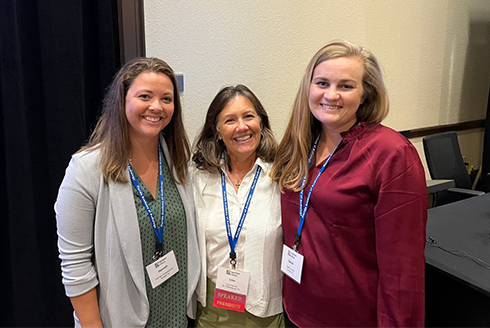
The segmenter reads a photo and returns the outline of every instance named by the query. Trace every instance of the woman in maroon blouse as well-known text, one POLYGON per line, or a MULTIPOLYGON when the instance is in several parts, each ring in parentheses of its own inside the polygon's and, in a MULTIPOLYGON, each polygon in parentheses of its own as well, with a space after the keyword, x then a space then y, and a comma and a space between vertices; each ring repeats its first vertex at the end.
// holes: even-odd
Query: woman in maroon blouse
POLYGON ((271 175, 282 189, 282 220, 285 242, 282 267, 285 273, 283 294, 285 310, 293 324, 302 327, 401 327, 420 327, 424 325, 424 253, 427 212, 427 195, 424 171, 416 150, 407 139, 395 131, 380 124, 388 112, 389 102, 378 62, 370 51, 347 42, 337 40, 329 43, 317 52, 309 63, 297 94, 288 126, 279 148, 271 175))

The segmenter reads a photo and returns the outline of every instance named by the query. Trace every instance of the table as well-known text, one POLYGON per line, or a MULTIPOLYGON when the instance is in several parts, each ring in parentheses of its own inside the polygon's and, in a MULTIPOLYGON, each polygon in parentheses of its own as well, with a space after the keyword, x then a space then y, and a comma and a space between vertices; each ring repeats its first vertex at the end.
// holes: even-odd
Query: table
POLYGON ((428 208, 429 208, 433 207, 434 199, 434 194, 437 192, 449 189, 455 187, 455 183, 454 180, 434 179, 432 180, 426 180, 427 189, 428 195, 428 208))
POLYGON ((434 179, 432 180, 426 180, 427 189, 429 194, 431 194, 435 193, 439 191, 447 190, 447 189, 455 187, 455 183, 454 180, 434 179))
MULTIPOLYGON (((446 326, 451 327, 490 326, 490 270, 480 266, 467 257, 458 257, 428 243, 426 247, 426 326, 446 326)), ((490 193, 433 208, 428 210, 427 239, 433 238, 438 244, 447 249, 465 251, 469 254, 490 264, 490 193)))

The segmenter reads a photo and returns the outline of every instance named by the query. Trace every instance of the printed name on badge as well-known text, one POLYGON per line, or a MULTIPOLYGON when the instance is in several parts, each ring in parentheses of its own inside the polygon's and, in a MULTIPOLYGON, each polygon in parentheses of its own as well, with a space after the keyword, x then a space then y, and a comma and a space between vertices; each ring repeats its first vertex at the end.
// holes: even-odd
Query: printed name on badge
POLYGON ((235 311, 244 312, 246 301, 246 296, 248 292, 248 288, 250 276, 250 273, 236 270, 219 267, 218 272, 215 292, 213 306, 235 311))
POLYGON ((177 263, 173 250, 168 253, 154 262, 145 267, 150 279, 151 284, 153 289, 155 288, 167 280, 179 271, 177 263))
POLYGON ((283 249, 281 265, 281 271, 286 275, 295 281, 296 283, 301 284, 302 269, 304 260, 304 256, 285 245, 283 245, 283 249))

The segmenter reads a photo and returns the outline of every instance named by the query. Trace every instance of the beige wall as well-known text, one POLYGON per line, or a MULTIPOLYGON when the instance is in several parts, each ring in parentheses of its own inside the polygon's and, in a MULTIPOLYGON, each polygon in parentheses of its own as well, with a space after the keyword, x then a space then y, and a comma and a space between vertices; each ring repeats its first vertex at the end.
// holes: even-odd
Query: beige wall
MULTIPOLYGON (((185 90, 183 95, 184 119, 191 142, 202 125, 208 105, 220 88, 226 85, 241 83, 250 87, 260 98, 269 114, 277 139, 281 138, 288 120, 291 106, 304 70, 312 55, 330 39, 343 38, 371 49, 381 62, 391 101, 391 113, 383 123, 397 130, 403 130, 475 120, 485 118, 490 76, 490 0, 398 0, 348 1, 344 0, 262 1, 196 1, 166 1, 148 0, 144 2, 147 55, 162 58, 185 77, 185 90)), ((478 166, 480 161, 482 130, 478 129, 463 134, 462 147, 468 161, 478 166)), ((421 149, 420 140, 412 140, 417 148, 421 149)))

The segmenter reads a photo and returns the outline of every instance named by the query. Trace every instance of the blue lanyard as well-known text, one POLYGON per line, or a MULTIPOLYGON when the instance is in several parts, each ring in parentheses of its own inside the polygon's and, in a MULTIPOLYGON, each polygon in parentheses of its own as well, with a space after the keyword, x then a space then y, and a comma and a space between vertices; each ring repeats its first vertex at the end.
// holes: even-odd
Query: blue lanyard
POLYGON ((157 241, 155 247, 155 254, 154 259, 158 258, 162 256, 163 248, 163 235, 165 216, 165 207, 164 184, 163 175, 162 152, 159 145, 159 174, 160 192, 161 214, 161 220, 160 227, 158 228, 153 214, 151 209, 148 203, 134 174, 133 169, 130 163, 128 164, 130 176, 133 184, 148 214, 154 231, 157 237, 157 241))
MULTIPOLYGON (((304 206, 303 205, 304 193, 304 189, 301 190, 299 194, 299 211, 300 223, 297 232, 295 236, 295 242, 292 248, 297 251, 301 237, 301 233, 307 212, 309 207, 309 203, 312 192, 319 178, 324 171, 330 160, 341 144, 342 144, 343 140, 341 140, 334 150, 327 158, 313 182, 309 190, 304 206)), ((310 152, 308 159, 308 167, 310 167, 312 160, 317 148, 321 134, 319 134, 316 139, 310 152)), ((306 176, 303 176, 301 187, 303 188, 306 182, 306 176)))
POLYGON ((245 218, 247 214, 256 185, 261 172, 261 167, 257 165, 257 169, 249 192, 246 200, 244 208, 242 212, 241 217, 236 230, 234 238, 232 237, 229 214, 226 188, 225 175, 223 171, 221 171, 221 175, 222 193, 224 212, 226 229, 229 243, 231 251, 230 254, 230 262, 234 270, 235 269, 236 261, 236 257, 235 248, 244 223, 245 218))

